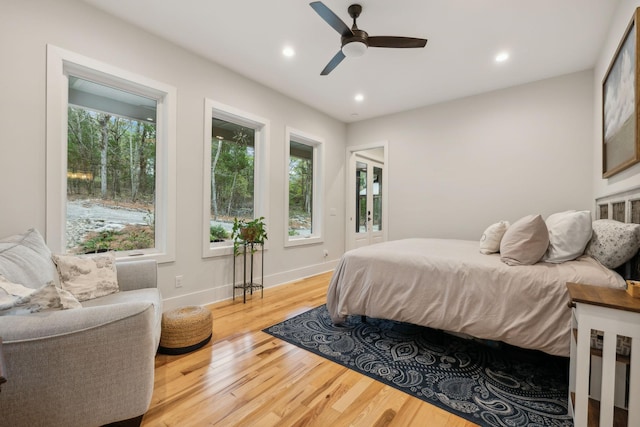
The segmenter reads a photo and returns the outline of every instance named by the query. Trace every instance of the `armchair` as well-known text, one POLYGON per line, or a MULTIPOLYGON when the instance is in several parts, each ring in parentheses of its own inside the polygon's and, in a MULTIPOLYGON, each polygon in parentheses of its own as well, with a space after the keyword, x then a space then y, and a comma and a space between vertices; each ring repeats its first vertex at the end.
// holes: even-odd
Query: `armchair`
POLYGON ((117 262, 117 275, 120 292, 82 302, 82 308, 68 310, 46 311, 24 315, 0 316, 0 337, 2 337, 7 380, 0 394, 0 425, 21 426, 102 426, 125 420, 132 425, 139 424, 150 403, 154 381, 154 357, 159 344, 162 309, 162 299, 157 287, 156 262, 151 260, 117 262))

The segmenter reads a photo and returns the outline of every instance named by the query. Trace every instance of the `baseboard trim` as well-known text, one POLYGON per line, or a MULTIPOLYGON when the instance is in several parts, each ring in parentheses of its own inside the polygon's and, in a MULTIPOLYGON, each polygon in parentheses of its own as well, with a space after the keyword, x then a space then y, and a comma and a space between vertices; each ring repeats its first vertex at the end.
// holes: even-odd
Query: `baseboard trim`
MULTIPOLYGON (((166 311, 189 305, 205 305, 227 300, 232 298, 232 285, 229 283, 224 285, 209 289, 169 298, 163 300, 163 310, 166 311)), ((319 274, 334 270, 338 263, 338 260, 334 260, 298 269, 277 273, 264 277, 264 282, 265 288, 274 287, 319 274)))

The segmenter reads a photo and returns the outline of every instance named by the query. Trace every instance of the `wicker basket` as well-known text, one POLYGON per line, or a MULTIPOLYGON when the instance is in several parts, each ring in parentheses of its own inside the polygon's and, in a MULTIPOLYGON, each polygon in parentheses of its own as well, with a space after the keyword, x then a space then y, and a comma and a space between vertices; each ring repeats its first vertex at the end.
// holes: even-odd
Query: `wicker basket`
POLYGON ((212 336, 212 316, 211 311, 206 308, 199 306, 187 306, 163 313, 161 325, 161 336, 159 350, 160 353, 169 354, 183 354, 200 348, 208 343, 212 336))

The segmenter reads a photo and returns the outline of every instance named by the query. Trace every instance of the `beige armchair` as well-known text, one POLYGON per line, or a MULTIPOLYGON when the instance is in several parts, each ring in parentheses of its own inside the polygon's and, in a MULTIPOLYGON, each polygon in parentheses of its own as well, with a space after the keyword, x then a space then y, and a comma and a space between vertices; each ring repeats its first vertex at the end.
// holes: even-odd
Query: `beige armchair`
POLYGON ((162 302, 157 286, 155 261, 138 260, 117 263, 117 275, 120 292, 83 302, 83 307, 76 309, 38 312, 25 315, 0 316, 0 337, 2 337, 7 381, 2 387, 0 395, 0 426, 48 426, 81 427, 107 425, 124 420, 114 425, 139 425, 150 404, 154 381, 154 357, 159 344, 162 302))

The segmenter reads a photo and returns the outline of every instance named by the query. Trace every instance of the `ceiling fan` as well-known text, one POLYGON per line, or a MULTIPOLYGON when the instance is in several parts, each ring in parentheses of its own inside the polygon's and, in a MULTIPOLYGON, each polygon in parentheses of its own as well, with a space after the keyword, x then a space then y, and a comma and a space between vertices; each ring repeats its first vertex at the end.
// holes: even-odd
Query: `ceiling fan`
POLYGON ((346 57, 355 57, 363 55, 368 47, 401 48, 424 48, 428 39, 405 37, 383 36, 374 36, 370 37, 367 32, 359 29, 356 24, 356 20, 359 16, 362 10, 362 6, 358 4, 349 5, 348 12, 353 19, 353 24, 351 29, 330 9, 320 1, 310 2, 310 5, 320 16, 325 21, 341 35, 341 49, 329 62, 322 71, 320 75, 327 75, 346 57))

